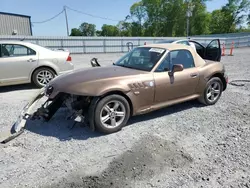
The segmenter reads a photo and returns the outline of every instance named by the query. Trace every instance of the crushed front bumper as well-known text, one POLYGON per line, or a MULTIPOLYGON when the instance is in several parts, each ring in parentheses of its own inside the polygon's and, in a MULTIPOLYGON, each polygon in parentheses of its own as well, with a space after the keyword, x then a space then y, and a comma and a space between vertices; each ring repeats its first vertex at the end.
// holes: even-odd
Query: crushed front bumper
POLYGON ((71 100, 74 100, 71 95, 70 95, 66 93, 57 93, 53 99, 51 93, 53 92, 53 88, 49 87, 44 87, 39 90, 29 102, 25 106, 18 117, 16 121, 11 128, 11 129, 4 132, 0 132, 0 143, 6 143, 14 138, 18 136, 23 132, 25 127, 28 120, 42 119, 45 121, 49 121, 58 110, 64 104, 67 109, 69 109, 70 116, 65 119, 73 119, 76 121, 84 122, 85 118, 83 114, 82 108, 85 108, 81 105, 85 104, 85 98, 84 101, 75 101, 75 103, 71 100), (80 105, 80 109, 78 109, 77 105, 80 105))
MULTIPOLYGON (((27 103, 21 112, 16 121, 13 125, 10 130, 3 132, 0 133, 0 142, 2 143, 6 143, 16 137, 23 133, 27 120, 33 118, 34 114, 35 113, 32 113, 34 107, 41 98, 45 96, 45 88, 41 88, 31 100, 27 103)), ((37 111, 34 112, 37 114, 37 111)))

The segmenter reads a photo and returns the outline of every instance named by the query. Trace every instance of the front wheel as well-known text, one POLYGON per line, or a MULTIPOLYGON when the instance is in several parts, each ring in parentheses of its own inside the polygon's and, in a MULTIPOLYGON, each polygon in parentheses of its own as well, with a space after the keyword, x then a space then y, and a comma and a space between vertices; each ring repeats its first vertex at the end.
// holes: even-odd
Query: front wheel
POLYGON ((123 97, 119 95, 109 95, 100 100, 97 105, 95 111, 95 125, 98 131, 105 133, 113 133, 118 131, 122 129, 122 127, 126 125, 128 120, 130 116, 130 107, 128 101, 123 97))
POLYGON ((219 99, 221 96, 223 89, 223 84, 220 78, 216 77, 214 77, 207 82, 205 90, 204 90, 203 94, 199 99, 200 102, 206 105, 212 105, 216 103, 219 99))

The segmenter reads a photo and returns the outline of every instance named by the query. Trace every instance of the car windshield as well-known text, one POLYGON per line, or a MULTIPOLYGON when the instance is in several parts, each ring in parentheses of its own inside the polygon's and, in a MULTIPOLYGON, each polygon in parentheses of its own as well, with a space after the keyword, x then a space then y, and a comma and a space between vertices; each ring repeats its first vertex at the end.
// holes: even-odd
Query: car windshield
POLYGON ((115 65, 129 68, 141 70, 146 71, 151 71, 152 69, 155 65, 160 59, 162 57, 166 50, 162 48, 148 47, 139 47, 135 48, 131 51, 125 55, 116 62, 113 64, 115 65))

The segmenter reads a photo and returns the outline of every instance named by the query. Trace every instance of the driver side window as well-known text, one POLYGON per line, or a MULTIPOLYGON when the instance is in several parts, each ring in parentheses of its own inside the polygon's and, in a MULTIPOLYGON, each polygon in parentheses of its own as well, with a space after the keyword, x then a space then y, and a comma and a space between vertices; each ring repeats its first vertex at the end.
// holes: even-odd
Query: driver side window
POLYGON ((194 62, 194 60, 192 54, 187 50, 173 50, 175 51, 171 51, 170 53, 174 53, 174 58, 172 55, 171 57, 171 61, 172 65, 177 64, 182 64, 184 69, 195 67, 194 62))
POLYGON ((160 72, 169 71, 171 70, 172 65, 177 64, 182 64, 184 69, 195 67, 194 62, 194 60, 192 54, 187 50, 172 50, 174 51, 170 51, 167 56, 162 62, 156 70, 156 72, 160 72))
POLYGON ((170 55, 168 52, 168 54, 163 60, 156 70, 156 72, 160 72, 169 71, 170 70, 170 66, 171 62, 170 59, 170 55))

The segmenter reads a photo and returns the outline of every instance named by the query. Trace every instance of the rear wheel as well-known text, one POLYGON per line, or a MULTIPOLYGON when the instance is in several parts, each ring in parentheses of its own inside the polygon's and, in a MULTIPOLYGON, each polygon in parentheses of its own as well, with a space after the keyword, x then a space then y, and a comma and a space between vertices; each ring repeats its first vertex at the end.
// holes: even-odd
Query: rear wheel
POLYGON ((206 85, 206 87, 204 91, 202 96, 199 99, 200 102, 206 105, 212 105, 216 103, 219 99, 221 96, 223 89, 223 84, 220 78, 216 77, 214 77, 208 81, 206 85))
POLYGON ((36 70, 35 71, 32 76, 32 80, 35 85, 40 88, 45 86, 47 84, 54 78, 55 78, 56 75, 52 69, 45 67, 41 67, 43 68, 39 68, 36 70))
POLYGON ((128 120, 130 116, 130 107, 128 101, 123 97, 119 95, 110 95, 106 97, 105 97, 99 101, 96 107, 95 112, 95 124, 98 131, 105 133, 113 133, 118 131, 123 128, 122 127, 126 125, 128 120))

